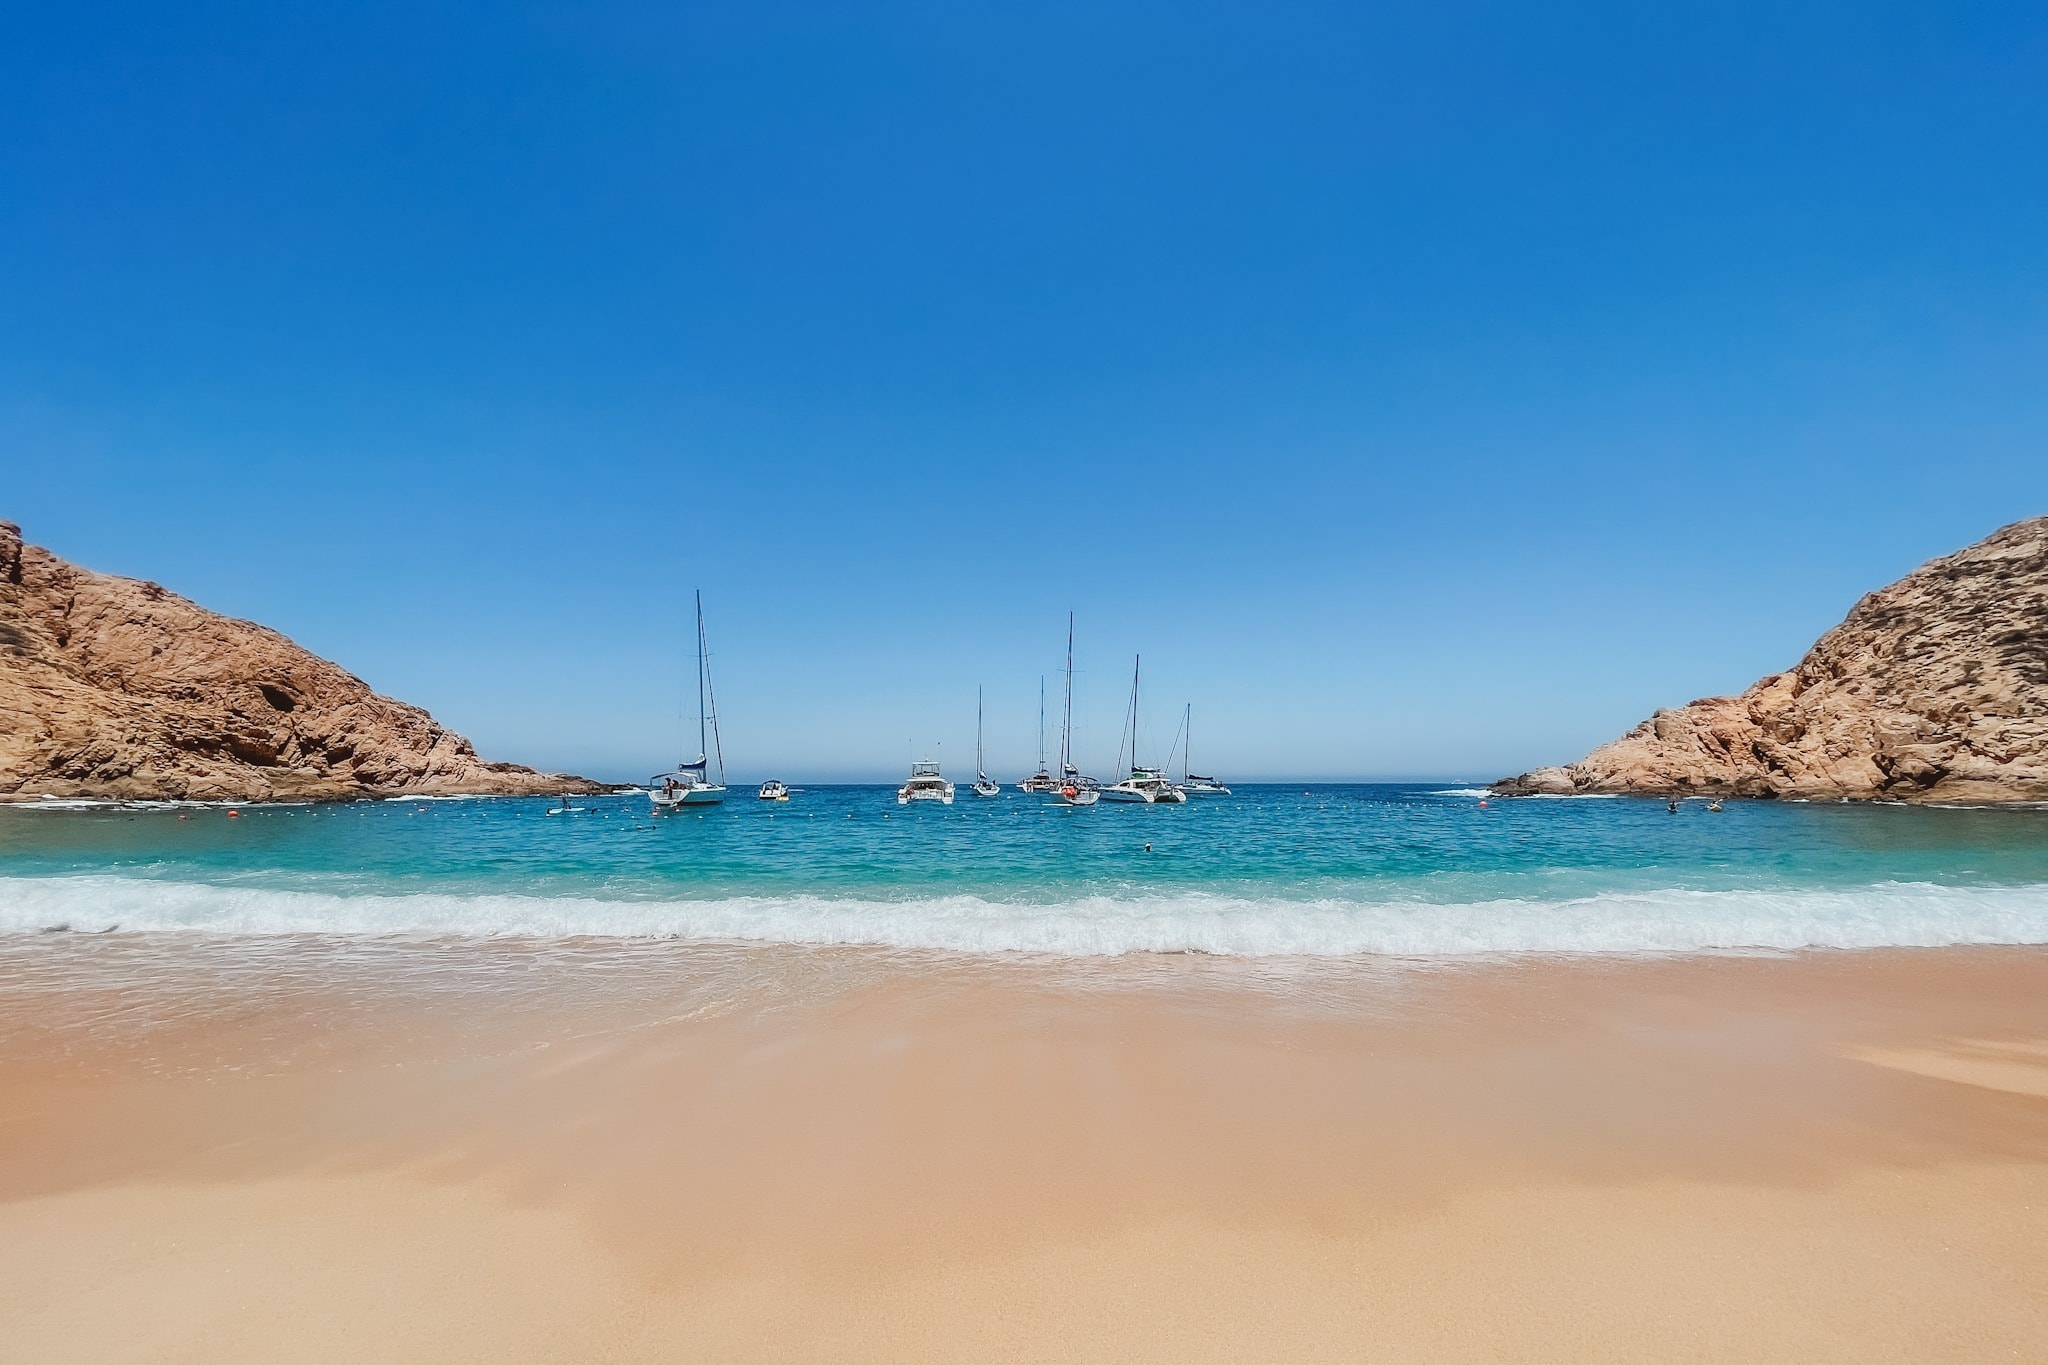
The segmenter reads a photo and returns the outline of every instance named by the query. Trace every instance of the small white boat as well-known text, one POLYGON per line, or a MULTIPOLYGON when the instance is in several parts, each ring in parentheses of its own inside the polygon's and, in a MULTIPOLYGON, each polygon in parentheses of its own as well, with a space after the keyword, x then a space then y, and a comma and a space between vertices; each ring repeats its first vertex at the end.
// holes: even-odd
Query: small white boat
POLYGON ((1183 765, 1183 776, 1177 784, 1186 796, 1232 796, 1231 789, 1213 777, 1192 774, 1188 768, 1188 757, 1191 746, 1191 702, 1184 713, 1183 731, 1185 743, 1182 749, 1183 765))
POLYGON ((909 778, 897 793, 898 805, 907 805, 914 801, 936 801, 950 805, 956 796, 954 784, 943 778, 938 761, 927 759, 913 762, 909 778))
POLYGON ((696 597, 700 710, 700 754, 694 762, 679 764, 674 771, 650 778, 649 794, 653 809, 661 812, 694 805, 715 804, 723 801, 726 793, 722 760, 722 744, 719 740, 714 695, 710 682, 701 596, 701 590, 696 597), (713 754, 717 757, 718 781, 711 781, 710 770, 713 754))
POLYGON ((1052 774, 1047 766, 1045 748, 1045 681, 1042 675, 1039 723, 1038 764, 1035 772, 1017 784, 1017 790, 1032 794, 1053 794, 1059 791, 1061 784, 1052 774))
POLYGON ((1061 775, 1056 784, 1050 788, 1057 804, 1077 807, 1091 807, 1100 800, 1101 788, 1096 780, 1081 774, 1071 758, 1073 667, 1073 615, 1070 611, 1069 632, 1065 673, 1065 691, 1059 755, 1061 775))
POLYGON ((790 799, 790 789, 779 780, 769 780, 761 785, 757 794, 759 801, 786 802, 790 799))
MULTIPOLYGON (((1187 800, 1186 794, 1164 777, 1160 769, 1137 764, 1139 676, 1139 658, 1134 656, 1133 682, 1127 725, 1128 749, 1131 759, 1129 777, 1101 789, 1103 799, 1118 803, 1141 804, 1180 804, 1187 800)), ((1120 743, 1119 764, 1124 756, 1124 746, 1120 743)))
POLYGON ((977 778, 970 788, 977 797, 989 798, 1001 795, 1001 787, 986 774, 983 753, 983 719, 982 690, 978 686, 977 693, 977 778))

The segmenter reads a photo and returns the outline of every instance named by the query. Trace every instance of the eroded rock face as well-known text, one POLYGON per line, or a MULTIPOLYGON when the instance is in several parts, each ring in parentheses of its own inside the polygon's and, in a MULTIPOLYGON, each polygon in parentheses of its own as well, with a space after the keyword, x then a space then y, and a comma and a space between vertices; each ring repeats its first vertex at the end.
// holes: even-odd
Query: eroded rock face
POLYGON ((212 613, 156 584, 92 573, 22 541, 18 526, 0 521, 0 800, 55 796, 136 799, 320 799, 419 794, 515 794, 602 790, 598 783, 480 759, 467 739, 442 727, 424 710, 374 693, 364 682, 264 627, 212 613))
POLYGON ((1964 551, 1931 561, 1897 583, 1868 595, 1790 671, 1765 677, 1738 697, 1709 698, 1657 713, 1621 738, 1567 767, 1539 769, 1496 785, 1503 794, 1641 792, 1825 799, 1891 799, 1974 802, 2048 799, 2048 516, 2012 524, 1964 551))

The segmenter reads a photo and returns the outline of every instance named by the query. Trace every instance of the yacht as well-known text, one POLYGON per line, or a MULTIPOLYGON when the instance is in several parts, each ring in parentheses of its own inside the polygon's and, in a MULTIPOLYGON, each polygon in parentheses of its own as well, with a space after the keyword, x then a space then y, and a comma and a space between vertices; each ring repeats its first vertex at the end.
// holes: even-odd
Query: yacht
POLYGON ((1183 776, 1177 784, 1186 796, 1232 796, 1231 789, 1213 777, 1192 774, 1188 769, 1189 753, 1191 746, 1191 702, 1184 713, 1183 729, 1186 745, 1182 748, 1183 766, 1183 776))
POLYGON ((897 793, 898 805, 906 805, 914 801, 938 801, 949 805, 953 803, 955 794, 954 784, 943 778, 938 761, 928 759, 913 761, 909 778, 897 793))
POLYGON ((1001 787, 986 774, 983 753, 983 704, 982 690, 978 686, 977 693, 977 778, 970 788, 977 797, 989 798, 1001 795, 1001 787))
POLYGON ((1045 680, 1042 675, 1039 723, 1038 766, 1033 774, 1017 784, 1017 789, 1023 792, 1035 794, 1051 794, 1058 791, 1061 784, 1056 780, 1047 767, 1045 752, 1045 680))
POLYGON ((763 801, 786 802, 790 799, 790 789, 779 780, 769 780, 761 785, 758 791, 758 799, 763 801))
POLYGON ((1100 800, 1100 785, 1095 779, 1082 775, 1072 760, 1072 720, 1073 651, 1074 617, 1070 611, 1065 674, 1063 710, 1060 744, 1060 778, 1051 791, 1059 804, 1080 807, 1094 806, 1100 800))
MULTIPOLYGON (((1128 746, 1131 762, 1129 777, 1101 789, 1102 798, 1117 803, 1144 804, 1180 804, 1187 800, 1186 794, 1164 777, 1160 769, 1142 766, 1137 762, 1139 677, 1140 657, 1134 656, 1133 683, 1127 725, 1128 746)), ((1125 747, 1120 743, 1119 765, 1124 755, 1125 747)))
POLYGON ((649 795, 655 812, 670 811, 684 806, 722 803, 726 794, 721 742, 719 737, 714 695, 709 673, 701 589, 696 595, 700 722, 700 753, 694 761, 679 764, 675 770, 652 777, 649 784, 649 795), (712 780, 712 764, 715 759, 717 780, 712 780))

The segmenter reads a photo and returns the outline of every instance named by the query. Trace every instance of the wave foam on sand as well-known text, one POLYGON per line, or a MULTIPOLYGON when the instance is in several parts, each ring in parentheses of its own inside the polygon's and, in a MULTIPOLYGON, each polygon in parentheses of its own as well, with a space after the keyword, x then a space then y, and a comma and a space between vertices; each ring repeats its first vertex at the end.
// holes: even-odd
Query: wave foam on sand
POLYGON ((1958 887, 1893 882, 1852 889, 1710 890, 1665 889, 1546 900, 1504 899, 1454 903, 1401 900, 1248 898, 1201 893, 1094 896, 1042 903, 963 895, 889 899, 804 895, 654 900, 478 894, 342 894, 86 875, 44 878, 0 878, 0 932, 130 930, 244 935, 317 934, 551 938, 580 936, 883 946, 976 953, 1027 952, 1079 956, 1187 952, 1246 957, 1383 955, 1421 957, 1483 954, 1681 952, 1738 949, 1859 948, 2048 943, 2048 887, 1958 887))

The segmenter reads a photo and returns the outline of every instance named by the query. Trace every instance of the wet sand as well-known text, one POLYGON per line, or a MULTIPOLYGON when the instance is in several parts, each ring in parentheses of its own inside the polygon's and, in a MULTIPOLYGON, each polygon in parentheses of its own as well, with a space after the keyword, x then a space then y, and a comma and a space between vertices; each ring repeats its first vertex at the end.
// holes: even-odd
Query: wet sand
POLYGON ((51 935, 0 945, 0 1361, 874 1359, 2037 1360, 2048 1337, 2048 949, 1981 949, 1658 959, 1529 958, 1483 963, 994 960, 842 949, 197 940, 51 935))

